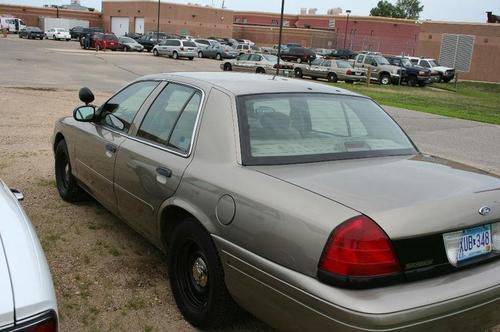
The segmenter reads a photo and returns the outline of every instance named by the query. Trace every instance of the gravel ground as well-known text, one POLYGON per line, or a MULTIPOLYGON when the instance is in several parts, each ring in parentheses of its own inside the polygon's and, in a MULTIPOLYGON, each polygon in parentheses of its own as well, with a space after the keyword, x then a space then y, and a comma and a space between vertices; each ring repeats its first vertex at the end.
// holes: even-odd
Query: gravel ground
MULTIPOLYGON (((164 255, 93 200, 75 206, 61 200, 55 187, 52 150, 49 142, 54 123, 58 118, 69 115, 75 106, 80 104, 76 91, 18 89, 0 88, 0 172, 0 177, 10 186, 21 190, 27 195, 23 205, 37 230, 38 235, 46 254, 53 277, 59 306, 61 331, 192 331, 196 330, 185 321, 177 309, 169 285, 164 255)), ((227 330, 270 330, 265 325, 249 317, 227 330)), ((96 103, 104 101, 108 95, 96 93, 96 103)))

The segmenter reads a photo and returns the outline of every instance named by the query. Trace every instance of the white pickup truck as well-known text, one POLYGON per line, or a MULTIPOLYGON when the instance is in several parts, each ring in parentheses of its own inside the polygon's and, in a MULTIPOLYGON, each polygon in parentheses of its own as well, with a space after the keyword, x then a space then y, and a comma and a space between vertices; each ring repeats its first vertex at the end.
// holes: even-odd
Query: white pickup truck
POLYGON ((430 58, 426 58, 410 57, 410 61, 415 65, 430 69, 432 77, 436 77, 435 81, 439 82, 443 82, 447 83, 453 79, 455 75, 455 69, 450 67, 440 66, 438 62, 434 59, 430 58))

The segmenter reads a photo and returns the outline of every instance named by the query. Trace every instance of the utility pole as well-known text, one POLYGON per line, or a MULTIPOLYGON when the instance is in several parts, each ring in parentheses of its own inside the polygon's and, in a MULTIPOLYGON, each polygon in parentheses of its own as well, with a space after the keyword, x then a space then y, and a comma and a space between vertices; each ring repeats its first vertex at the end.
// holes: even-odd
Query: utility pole
POLYGON ((222 3, 222 9, 226 8, 225 7, 225 0, 223 0, 222 3))
POLYGON ((346 41, 348 26, 349 20, 349 16, 351 12, 351 10, 346 10, 347 16, 345 31, 343 47, 345 50, 346 45, 346 41))
POLYGON ((276 71, 276 75, 279 75, 279 71, 281 56, 282 35, 283 30, 284 10, 285 0, 282 0, 281 10, 280 23, 279 38, 278 47, 278 51, 277 55, 278 59, 277 60, 276 71))
POLYGON ((157 42, 159 45, 159 41, 160 37, 159 39, 160 29, 160 0, 158 0, 158 6, 157 10, 158 14, 157 21, 157 42))

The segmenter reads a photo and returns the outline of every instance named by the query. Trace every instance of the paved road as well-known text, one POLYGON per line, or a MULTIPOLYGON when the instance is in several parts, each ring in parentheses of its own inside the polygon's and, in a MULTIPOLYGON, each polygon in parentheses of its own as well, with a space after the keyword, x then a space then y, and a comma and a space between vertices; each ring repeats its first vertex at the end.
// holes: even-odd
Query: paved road
MULTIPOLYGON (((100 52, 81 50, 77 41, 66 42, 30 40, 21 39, 10 35, 8 39, 0 39, 0 86, 29 86, 74 89, 84 86, 97 90, 111 93, 126 83, 140 76, 160 72, 187 71, 219 71, 219 61, 205 59, 183 60, 175 60, 162 57, 155 57, 148 53, 100 52)), ((466 163, 500 174, 500 126, 491 125, 394 108, 385 107, 410 135, 421 151, 466 163)))

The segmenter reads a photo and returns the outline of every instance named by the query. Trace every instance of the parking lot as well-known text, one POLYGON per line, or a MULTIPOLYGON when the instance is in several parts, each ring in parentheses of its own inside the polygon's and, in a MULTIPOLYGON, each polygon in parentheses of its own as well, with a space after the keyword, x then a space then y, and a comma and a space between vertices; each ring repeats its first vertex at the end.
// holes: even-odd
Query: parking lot
MULTIPOLYGON (((190 331, 194 329, 184 321, 177 309, 169 288, 165 256, 94 201, 72 205, 60 200, 55 185, 50 138, 54 123, 58 118, 70 115, 75 106, 80 105, 77 92, 81 86, 88 86, 96 94, 96 105, 104 101, 117 89, 139 76, 161 72, 190 71, 220 71, 218 61, 205 59, 176 60, 153 56, 149 53, 96 52, 82 50, 77 42, 66 42, 27 40, 11 36, 0 40, 0 177, 10 186, 21 190, 27 195, 23 205, 36 228, 45 251, 53 276, 59 304, 61 331, 190 331)), ((423 151, 471 164, 500 174, 500 156, 497 150, 500 145, 500 126, 454 119, 393 108, 388 108, 389 113, 397 119, 423 151)), ((239 324, 227 330, 267 331, 267 326, 250 317, 244 317, 239 324)))

